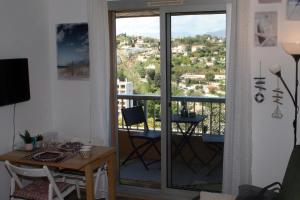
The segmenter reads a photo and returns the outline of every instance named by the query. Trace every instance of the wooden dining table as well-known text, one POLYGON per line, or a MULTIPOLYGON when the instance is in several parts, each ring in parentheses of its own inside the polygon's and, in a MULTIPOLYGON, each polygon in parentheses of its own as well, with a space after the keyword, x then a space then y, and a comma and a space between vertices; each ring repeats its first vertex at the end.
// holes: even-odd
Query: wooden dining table
POLYGON ((0 161, 8 160, 12 163, 19 165, 42 166, 46 166, 56 168, 60 170, 69 170, 82 172, 85 174, 86 182, 86 200, 94 200, 94 180, 93 171, 106 164, 107 165, 108 183, 108 194, 109 200, 115 200, 115 177, 116 169, 115 165, 116 153, 115 148, 109 147, 93 146, 90 157, 85 159, 84 159, 78 154, 64 161, 60 162, 45 162, 37 161, 26 158, 34 152, 29 152, 16 150, 0 155, 0 161))

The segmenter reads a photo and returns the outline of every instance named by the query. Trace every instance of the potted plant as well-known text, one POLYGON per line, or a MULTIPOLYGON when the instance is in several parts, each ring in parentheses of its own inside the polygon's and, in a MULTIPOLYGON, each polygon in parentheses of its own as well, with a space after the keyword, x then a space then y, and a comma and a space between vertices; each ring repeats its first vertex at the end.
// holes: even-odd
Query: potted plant
POLYGON ((29 151, 33 149, 33 139, 28 131, 29 130, 25 130, 25 134, 19 134, 20 136, 23 140, 25 144, 25 150, 28 150, 29 151))
POLYGON ((37 148, 41 148, 43 139, 43 136, 40 134, 39 133, 36 137, 36 145, 35 143, 36 147, 37 148))

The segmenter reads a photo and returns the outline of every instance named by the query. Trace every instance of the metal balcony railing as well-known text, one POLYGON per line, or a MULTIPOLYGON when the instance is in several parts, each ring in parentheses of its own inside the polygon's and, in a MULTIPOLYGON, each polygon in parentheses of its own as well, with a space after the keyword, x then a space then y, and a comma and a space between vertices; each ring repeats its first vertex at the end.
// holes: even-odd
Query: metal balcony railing
MULTIPOLYGON (((196 97, 176 96, 171 98, 172 104, 172 113, 179 114, 182 106, 183 101, 187 106, 189 112, 194 112, 197 114, 206 115, 207 119, 200 124, 197 128, 195 132, 197 134, 202 134, 205 126, 208 134, 224 134, 225 122, 225 97, 196 97)), ((123 120, 121 112, 121 108, 125 107, 125 108, 134 106, 139 105, 143 106, 149 128, 154 129, 160 130, 160 122, 155 119, 160 118, 161 110, 160 100, 160 96, 156 95, 125 95, 121 94, 117 96, 118 100, 118 110, 119 128, 121 129, 125 128, 124 120, 123 120)), ((136 126, 130 128, 134 129, 144 129, 144 126, 136 126)), ((172 128, 176 130, 176 125, 172 128)))

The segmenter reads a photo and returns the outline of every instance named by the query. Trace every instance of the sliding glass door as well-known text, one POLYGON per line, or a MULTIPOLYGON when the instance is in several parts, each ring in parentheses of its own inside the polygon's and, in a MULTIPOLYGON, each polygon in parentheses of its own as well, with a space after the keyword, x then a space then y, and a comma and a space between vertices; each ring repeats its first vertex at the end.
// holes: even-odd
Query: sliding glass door
MULTIPOLYGON (((121 110, 137 106, 142 106, 146 120, 148 129, 153 130, 160 131, 160 123, 156 121, 160 114, 160 41, 159 16, 155 15, 155 12, 130 12, 126 13, 117 13, 116 26, 117 75, 117 81, 118 117, 118 130, 119 180, 120 184, 140 187, 161 188, 161 166, 159 161, 146 168, 138 157, 136 153, 128 156, 140 145, 147 140, 143 139, 131 139, 128 134, 135 134, 146 131, 145 129, 146 125, 139 124, 139 126, 131 126, 128 132, 121 110)), ((141 153, 146 150, 146 146, 138 149, 139 153, 143 155, 144 162, 150 163, 161 159, 160 155, 152 148, 145 153, 141 153)), ((160 141, 156 145, 160 152, 160 141)))
MULTIPOLYGON (((167 190, 171 189, 202 191, 221 191, 222 187, 223 157, 225 120, 226 56, 226 12, 223 4, 222 9, 212 12, 171 12, 160 10, 160 16, 158 11, 140 12, 135 13, 129 12, 117 13, 115 37, 116 67, 117 104, 115 108, 118 112, 117 122, 118 126, 119 184, 167 190), (125 122, 121 112, 122 108, 128 108, 142 105, 149 130, 161 131, 161 142, 157 144, 162 156, 151 151, 145 155, 145 161, 162 160, 152 165, 148 169, 143 166, 139 159, 126 160, 134 148, 130 142, 125 122)), ((144 131, 145 126, 130 126, 132 132, 144 131)))
POLYGON ((185 13, 167 14, 166 26, 167 28, 167 63, 168 71, 167 78, 169 106, 168 112, 169 126, 168 124, 167 153, 168 158, 167 169, 167 186, 171 188, 193 190, 221 191, 222 185, 222 175, 225 117, 225 94, 226 76, 225 72, 226 42, 226 16, 225 12, 207 12, 203 13, 185 13))

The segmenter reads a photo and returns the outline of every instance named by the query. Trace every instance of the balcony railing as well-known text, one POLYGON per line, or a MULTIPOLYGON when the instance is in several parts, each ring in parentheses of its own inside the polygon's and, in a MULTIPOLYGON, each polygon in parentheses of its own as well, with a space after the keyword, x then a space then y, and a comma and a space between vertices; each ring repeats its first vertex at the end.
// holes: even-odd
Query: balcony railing
MULTIPOLYGON (((181 105, 183 102, 187 104, 188 111, 207 116, 206 120, 199 124, 195 132, 197 134, 202 134, 205 126, 208 134, 224 134, 225 122, 225 98, 221 97, 190 97, 176 96, 172 98, 172 113, 179 114, 182 106, 181 105)), ((130 107, 138 105, 142 105, 143 106, 149 128, 154 130, 156 129, 160 130, 160 122, 155 119, 160 118, 161 110, 160 100, 160 96, 154 95, 118 95, 119 117, 119 128, 121 129, 125 128, 125 124, 120 111, 122 107, 130 107)), ((133 129, 145 129, 141 126, 130 127, 133 129)), ((176 125, 172 128, 176 131, 176 125)))

